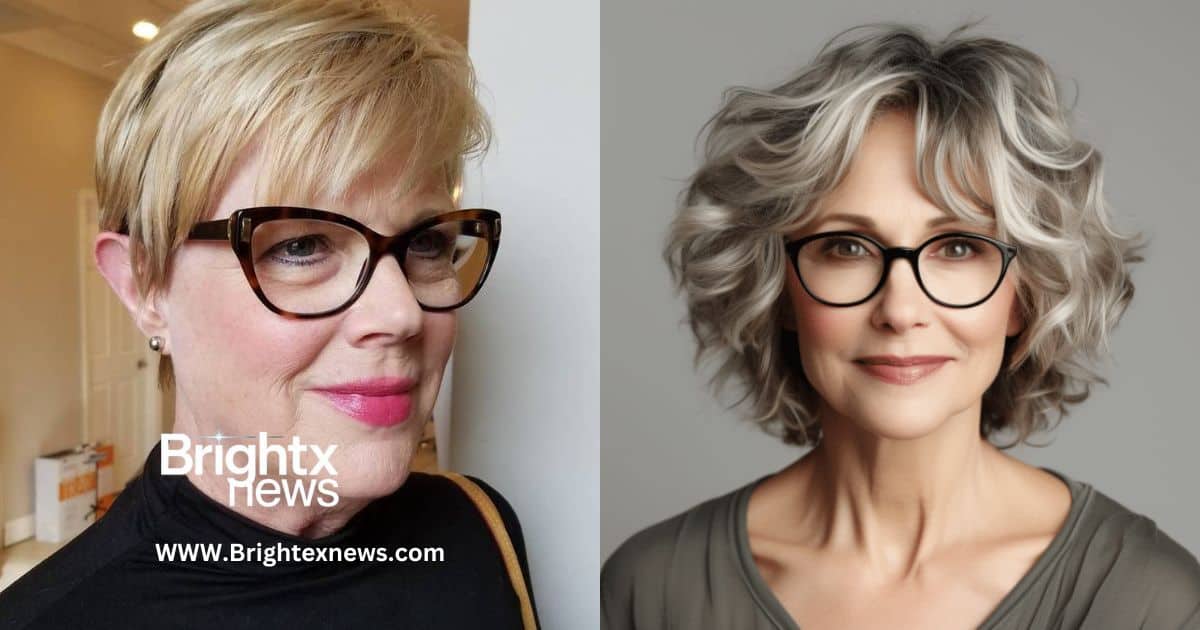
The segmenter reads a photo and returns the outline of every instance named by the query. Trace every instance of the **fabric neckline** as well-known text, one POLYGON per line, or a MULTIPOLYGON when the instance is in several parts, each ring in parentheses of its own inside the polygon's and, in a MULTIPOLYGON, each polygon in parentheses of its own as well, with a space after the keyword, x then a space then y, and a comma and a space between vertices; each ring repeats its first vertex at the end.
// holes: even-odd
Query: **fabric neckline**
MULTIPOLYGON (((779 630, 802 630, 763 578, 754 561, 749 542, 747 518, 749 501, 754 489, 773 475, 767 474, 735 491, 730 527, 731 545, 735 551, 736 561, 743 580, 759 608, 779 630)), ((984 630, 1000 622, 1021 599, 1040 575, 1058 559, 1075 531, 1086 506, 1091 502, 1092 490, 1090 485, 1077 481, 1051 468, 1039 467, 1044 471, 1054 475, 1067 485, 1071 496, 1071 504, 1065 521, 1050 543, 1030 568, 1000 601, 978 628, 984 630)))
MULTIPOLYGON (((142 524, 144 532, 152 535, 156 542, 239 544, 246 548, 281 546, 317 549, 342 545, 364 533, 371 513, 377 509, 382 500, 375 500, 358 512, 338 531, 320 538, 310 539, 273 529, 257 522, 208 496, 183 475, 165 475, 161 473, 160 442, 152 449, 139 479, 140 493, 145 502, 142 524)), ((239 574, 278 575, 312 570, 316 565, 333 566, 329 563, 296 561, 280 562, 266 568, 261 562, 205 562, 208 567, 231 570, 239 574)))

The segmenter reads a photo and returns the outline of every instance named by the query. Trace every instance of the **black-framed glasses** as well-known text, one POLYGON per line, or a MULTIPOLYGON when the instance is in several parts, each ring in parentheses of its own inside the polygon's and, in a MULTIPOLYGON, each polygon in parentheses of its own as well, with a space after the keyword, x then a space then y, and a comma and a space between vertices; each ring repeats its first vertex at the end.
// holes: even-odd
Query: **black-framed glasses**
POLYGON ((908 261, 923 292, 935 303, 949 308, 969 308, 983 303, 995 293, 1018 249, 1014 246, 986 236, 964 232, 955 232, 936 235, 915 248, 887 247, 866 235, 850 231, 834 231, 815 234, 787 243, 786 250, 803 288, 817 301, 830 306, 848 307, 862 304, 875 296, 884 285, 893 261, 903 259, 908 261))
POLYGON ((488 274, 497 253, 501 228, 500 213, 487 209, 456 210, 425 219, 403 233, 384 237, 346 215, 317 209, 283 206, 238 209, 227 219, 198 223, 188 233, 188 240, 228 241, 238 258, 246 278, 257 297, 270 310, 286 318, 309 319, 330 316, 345 310, 364 292, 380 259, 388 253, 396 257, 421 309, 440 313, 461 307, 477 294, 488 274))

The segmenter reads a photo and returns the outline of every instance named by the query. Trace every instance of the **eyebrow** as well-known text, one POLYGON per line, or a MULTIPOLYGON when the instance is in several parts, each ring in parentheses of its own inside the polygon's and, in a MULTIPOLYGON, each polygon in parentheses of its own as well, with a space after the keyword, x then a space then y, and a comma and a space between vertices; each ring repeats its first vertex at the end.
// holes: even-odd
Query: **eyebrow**
MULTIPOLYGON (((822 224, 833 221, 842 221, 854 224, 868 229, 877 230, 877 224, 872 218, 862 215, 846 213, 833 213, 821 219, 820 224, 822 224)), ((952 215, 945 215, 929 220, 926 225, 928 228, 932 228, 948 224, 963 222, 959 217, 952 215)))

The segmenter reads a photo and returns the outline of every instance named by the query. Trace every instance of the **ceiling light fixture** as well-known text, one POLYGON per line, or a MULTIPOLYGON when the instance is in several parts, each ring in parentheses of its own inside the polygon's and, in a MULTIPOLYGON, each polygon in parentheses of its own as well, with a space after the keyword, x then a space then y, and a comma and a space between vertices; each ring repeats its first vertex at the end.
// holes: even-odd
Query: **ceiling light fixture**
POLYGON ((132 31, 135 36, 148 41, 153 39, 158 34, 158 27, 153 23, 146 21, 139 21, 132 26, 132 31))

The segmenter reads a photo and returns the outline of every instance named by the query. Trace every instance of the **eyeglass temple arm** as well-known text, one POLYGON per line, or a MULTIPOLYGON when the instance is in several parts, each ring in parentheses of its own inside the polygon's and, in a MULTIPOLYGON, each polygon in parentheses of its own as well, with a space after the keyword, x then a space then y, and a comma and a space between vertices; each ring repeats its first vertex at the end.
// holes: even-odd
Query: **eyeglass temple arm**
POLYGON ((229 240, 229 235, 230 219, 219 220, 198 223, 188 232, 188 240, 229 240))
MULTIPOLYGON (((228 240, 229 220, 225 219, 213 221, 198 223, 188 232, 188 240, 228 240)), ((123 219, 121 224, 116 233, 128 235, 129 231, 127 220, 123 219)))

